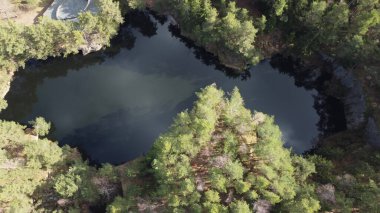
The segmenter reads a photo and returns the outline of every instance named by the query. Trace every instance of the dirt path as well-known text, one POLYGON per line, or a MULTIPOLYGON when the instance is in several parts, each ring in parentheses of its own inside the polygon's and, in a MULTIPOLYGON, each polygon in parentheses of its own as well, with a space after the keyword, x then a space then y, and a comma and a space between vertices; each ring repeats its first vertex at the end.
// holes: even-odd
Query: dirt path
POLYGON ((10 0, 0 0, 0 19, 8 19, 12 18, 16 16, 16 12, 14 7, 10 2, 10 0))
POLYGON ((13 20, 17 23, 18 23, 26 25, 30 25, 34 24, 47 8, 52 2, 53 1, 46 1, 41 5, 31 10, 26 11, 19 8, 9 0, 0 0, 0 20, 13 20))

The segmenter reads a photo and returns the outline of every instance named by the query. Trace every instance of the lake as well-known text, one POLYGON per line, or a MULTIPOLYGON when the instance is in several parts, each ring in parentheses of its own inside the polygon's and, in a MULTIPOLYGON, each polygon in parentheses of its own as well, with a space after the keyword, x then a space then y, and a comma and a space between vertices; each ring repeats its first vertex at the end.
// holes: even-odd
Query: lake
POLYGON ((157 136, 168 128, 176 114, 191 107, 195 99, 195 93, 201 88, 213 83, 227 92, 231 91, 235 86, 239 88, 248 108, 274 116, 283 133, 283 137, 286 147, 291 147, 296 153, 301 153, 312 148, 314 139, 320 134, 318 126, 320 118, 315 107, 315 98, 319 93, 315 90, 296 86, 294 78, 271 66, 270 61, 264 61, 242 74, 237 74, 219 65, 215 58, 178 37, 174 31, 169 29, 169 23, 147 14, 137 13, 127 19, 118 36, 112 41, 112 45, 103 51, 83 56, 78 55, 41 61, 31 61, 25 68, 17 73, 7 97, 9 107, 0 114, 1 118, 25 123, 41 115, 53 124, 52 133, 48 136, 62 144, 68 144, 81 150, 92 162, 101 163, 107 162, 117 164, 130 160, 147 152, 157 136))

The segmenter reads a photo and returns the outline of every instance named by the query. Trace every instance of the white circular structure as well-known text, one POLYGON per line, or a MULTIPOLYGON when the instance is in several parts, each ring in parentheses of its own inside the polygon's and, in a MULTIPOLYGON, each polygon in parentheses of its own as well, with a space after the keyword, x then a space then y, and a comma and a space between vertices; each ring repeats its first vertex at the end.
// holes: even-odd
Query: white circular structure
POLYGON ((89 1, 91 0, 64 0, 58 7, 56 11, 56 18, 59 20, 65 20, 78 18, 77 17, 80 12, 85 12, 91 2, 89 1))

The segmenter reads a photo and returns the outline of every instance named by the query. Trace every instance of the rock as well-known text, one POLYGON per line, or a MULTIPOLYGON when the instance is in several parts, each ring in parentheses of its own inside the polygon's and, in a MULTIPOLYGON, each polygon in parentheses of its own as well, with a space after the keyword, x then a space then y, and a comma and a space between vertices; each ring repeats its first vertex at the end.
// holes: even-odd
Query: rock
POLYGON ((119 190, 118 185, 114 183, 108 179, 103 177, 93 177, 91 180, 91 181, 96 187, 98 191, 106 201, 110 201, 111 200, 118 194, 119 190))
POLYGON ((359 83, 355 83, 355 84, 352 88, 348 89, 348 91, 343 101, 344 102, 346 121, 347 119, 347 125, 348 129, 356 129, 360 127, 364 124, 365 120, 366 105, 365 100, 363 93, 363 92, 359 83))
POLYGON ((337 176, 337 180, 341 183, 340 184, 348 186, 352 186, 355 181, 356 181, 355 177, 349 174, 345 174, 342 176, 337 176))
POLYGON ((4 70, 0 70, 8 74, 2 75, 3 77, 3 79, 0 79, 3 81, 0 81, 0 98, 4 98, 9 91, 10 89, 11 84, 10 83, 13 77, 14 73, 15 72, 8 72, 4 70), (5 83, 2 83, 3 82, 5 83))
POLYGON ((245 143, 249 145, 253 144, 257 142, 257 135, 253 133, 251 134, 246 134, 242 136, 242 138, 244 142, 245 143))
POLYGON ((225 199, 225 203, 230 204, 233 200, 233 190, 229 190, 229 192, 227 198, 225 199))
POLYGON ((67 199, 59 199, 57 202, 57 203, 60 207, 64 207, 71 203, 71 201, 67 199))
POLYGON ((377 148, 380 148, 380 133, 379 128, 376 123, 374 118, 372 117, 370 117, 367 122, 366 127, 366 134, 368 142, 368 143, 377 148))
POLYGON ((223 156, 218 156, 213 159, 212 162, 212 166, 218 168, 223 168, 225 167, 227 163, 231 162, 231 159, 226 155, 221 155, 223 156))
POLYGON ((330 203, 335 204, 336 202, 335 191, 335 187, 331 184, 327 184, 319 186, 318 186, 316 190, 317 194, 320 199, 321 200, 330 203))
POLYGON ((318 78, 322 75, 321 69, 319 68, 315 68, 317 69, 313 69, 310 73, 307 79, 307 81, 312 82, 316 82, 318 78))
POLYGON ((38 141, 39 139, 35 132, 34 133, 34 129, 32 128, 26 128, 24 131, 26 135, 27 133, 28 138, 33 141, 38 141))
POLYGON ((152 212, 150 213, 158 212, 162 212, 158 209, 161 208, 162 208, 163 204, 159 202, 153 202, 149 200, 146 200, 140 197, 139 197, 137 198, 136 198, 138 210, 138 212, 152 212))
POLYGON ((322 59, 332 64, 332 73, 335 79, 337 79, 340 83, 345 89, 345 95, 343 98, 344 107, 345 115, 347 123, 347 128, 352 130, 353 129, 357 129, 361 127, 365 122, 366 103, 365 100, 364 93, 360 84, 360 83, 352 73, 340 65, 335 62, 334 63, 334 59, 320 52, 322 59))
POLYGON ((253 207, 254 212, 259 213, 270 213, 271 211, 272 206, 269 201, 260 199, 261 200, 256 201, 254 204, 254 209, 253 207))
POLYGON ((256 125, 258 125, 264 122, 266 118, 265 114, 260 112, 255 112, 253 116, 253 123, 256 125))
POLYGON ((206 186, 205 188, 205 183, 201 177, 197 176, 196 179, 196 187, 197 191, 201 192, 205 190, 206 186))
POLYGON ((83 53, 81 54, 86 55, 92 52, 95 52, 100 50, 100 49, 104 46, 100 44, 90 43, 87 45, 83 45, 79 46, 79 48, 78 49, 83 53))
POLYGON ((245 155, 249 153, 249 149, 247 145, 244 143, 240 144, 240 145, 238 149, 239 154, 245 155))
POLYGON ((10 170, 15 169, 22 167, 26 165, 26 162, 24 158, 18 157, 19 158, 8 159, 3 162, 1 162, 0 167, 0 169, 10 170))
POLYGON ((177 26, 178 24, 178 23, 172 15, 168 15, 167 17, 171 25, 177 26))

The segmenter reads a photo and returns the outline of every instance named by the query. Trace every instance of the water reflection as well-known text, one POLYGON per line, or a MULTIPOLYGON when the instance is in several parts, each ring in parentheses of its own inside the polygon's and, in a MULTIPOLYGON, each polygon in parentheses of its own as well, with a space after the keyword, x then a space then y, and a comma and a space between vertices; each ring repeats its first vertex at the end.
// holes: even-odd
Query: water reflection
POLYGON ((86 56, 72 56, 66 59, 50 59, 44 62, 34 62, 18 73, 7 98, 10 107, 0 115, 4 118, 25 122, 41 115, 54 123, 54 130, 51 137, 58 139, 61 143, 80 147, 93 161, 119 163, 132 159, 148 151, 155 138, 169 126, 173 118, 177 113, 190 107, 195 99, 194 92, 205 86, 215 82, 226 91, 231 91, 236 85, 240 90, 248 108, 274 115, 283 133, 286 145, 299 153, 312 148, 312 139, 318 135, 317 125, 319 118, 314 108, 314 97, 318 93, 314 90, 306 90, 295 85, 293 77, 279 72, 266 60, 243 74, 239 74, 219 65, 217 60, 187 40, 178 36, 175 28, 169 28, 169 24, 140 13, 131 16, 121 30, 121 34, 113 41, 113 45, 104 51, 86 56))

